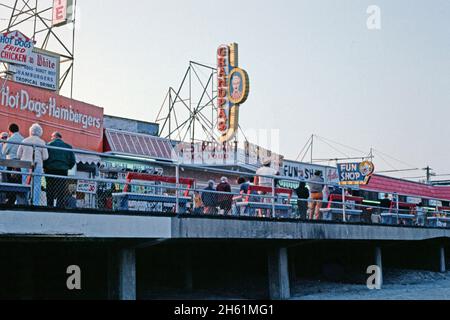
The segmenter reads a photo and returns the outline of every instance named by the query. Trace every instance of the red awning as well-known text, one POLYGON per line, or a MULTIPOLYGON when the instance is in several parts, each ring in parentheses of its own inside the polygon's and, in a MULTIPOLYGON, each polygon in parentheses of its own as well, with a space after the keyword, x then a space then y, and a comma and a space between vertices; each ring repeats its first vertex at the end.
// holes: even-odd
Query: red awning
POLYGON ((147 157, 162 160, 172 160, 174 154, 172 144, 170 140, 143 134, 132 133, 124 131, 109 129, 105 129, 105 143, 104 152, 111 152, 117 154, 147 157))
POLYGON ((361 187, 361 189, 383 193, 396 193, 409 196, 416 197, 420 197, 433 199, 440 200, 450 200, 450 186, 432 186, 421 183, 403 180, 384 176, 374 175, 370 180, 369 184, 361 187))

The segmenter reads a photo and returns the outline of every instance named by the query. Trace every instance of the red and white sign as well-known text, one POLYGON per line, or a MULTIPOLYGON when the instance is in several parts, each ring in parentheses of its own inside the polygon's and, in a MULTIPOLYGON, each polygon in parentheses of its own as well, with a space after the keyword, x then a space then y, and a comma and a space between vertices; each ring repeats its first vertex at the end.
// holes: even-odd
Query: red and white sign
POLYGON ((16 82, 33 86, 57 92, 59 91, 59 77, 60 57, 57 55, 43 50, 35 49, 29 59, 29 64, 26 66, 15 65, 11 64, 8 69, 14 72, 13 79, 16 82))
POLYGON ((219 144, 210 142, 202 142, 193 144, 181 142, 174 149, 173 159, 177 159, 181 162, 186 164, 205 165, 235 165, 237 160, 237 155, 234 144, 232 143, 219 144))
POLYGON ((21 134, 28 137, 28 128, 34 123, 38 123, 43 127, 44 131, 43 139, 49 142, 52 132, 57 131, 63 135, 63 139, 75 147, 75 148, 96 151, 101 151, 102 146, 103 128, 103 109, 95 106, 61 96, 49 91, 40 89, 10 81, 5 84, 5 88, 0 94, 0 131, 6 131, 10 123, 15 123, 19 125, 21 134))
POLYGON ((54 0, 53 3, 53 15, 52 24, 54 27, 63 25, 69 22, 72 18, 71 7, 72 9, 72 0, 54 0))
POLYGON ((31 57, 34 46, 34 41, 24 35, 18 31, 12 31, 6 33, 0 34, 0 62, 10 63, 15 64, 24 65, 28 65, 30 56, 31 57))
POLYGON ((95 181, 83 180, 78 180, 77 183, 77 191, 78 193, 95 194, 97 193, 97 184, 95 181))

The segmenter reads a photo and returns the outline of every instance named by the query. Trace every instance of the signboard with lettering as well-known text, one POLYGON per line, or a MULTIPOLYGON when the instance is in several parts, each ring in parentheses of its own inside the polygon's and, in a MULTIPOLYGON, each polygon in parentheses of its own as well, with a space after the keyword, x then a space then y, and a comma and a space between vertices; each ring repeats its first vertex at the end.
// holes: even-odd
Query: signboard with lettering
POLYGON ((53 7, 52 26, 55 27, 61 26, 66 24, 72 20, 73 10, 73 0, 54 0, 53 3, 53 7))
POLYGON ((406 198, 406 202, 412 204, 418 204, 422 203, 422 199, 420 198, 414 197, 410 197, 410 196, 406 198))
POLYGON ((59 75, 60 59, 59 55, 38 49, 34 49, 28 60, 29 62, 27 66, 15 65, 10 64, 9 69, 14 72, 13 79, 16 83, 17 82, 57 92, 59 91, 59 75))
POLYGON ((278 186, 295 189, 299 186, 300 181, 304 181, 307 182, 313 177, 315 172, 319 171, 324 179, 325 183, 335 185, 339 183, 337 169, 335 168, 307 163, 300 162, 288 160, 283 160, 282 165, 280 171, 280 175, 282 176, 299 179, 298 183, 281 179, 278 186))
POLYGON ((321 176, 324 178, 325 182, 331 184, 335 184, 339 183, 337 169, 330 167, 299 162, 296 161, 284 160, 280 172, 281 175, 293 178, 298 178, 299 180, 308 181, 313 177, 315 172, 317 171, 321 172, 321 176))
POLYGON ((346 163, 338 164, 337 166, 340 183, 342 185, 363 185, 368 184, 370 178, 374 172, 375 168, 372 162, 368 161, 364 161, 359 163, 346 163))
POLYGON ((239 126, 239 108, 241 104, 245 103, 249 95, 250 89, 249 77, 246 71, 238 67, 239 58, 238 57, 238 44, 234 43, 229 45, 221 45, 217 51, 217 89, 218 95, 217 99, 218 111, 218 131, 221 133, 220 142, 225 143, 230 141, 236 136, 239 126))
POLYGON ((246 141, 244 144, 244 162, 245 164, 258 167, 261 166, 264 161, 270 159, 271 161, 271 167, 278 171, 280 171, 284 156, 283 156, 272 151, 264 148, 258 145, 246 141))
POLYGON ((438 200, 429 200, 429 206, 434 207, 442 207, 443 205, 442 201, 438 200))
POLYGON ((65 141, 71 144, 76 148, 98 151, 102 151, 103 125, 103 109, 92 105, 58 95, 50 91, 44 90, 10 81, 8 81, 0 95, 0 128, 8 128, 10 123, 15 123, 19 125, 23 135, 28 136, 28 128, 34 123, 40 123, 44 130, 43 139, 49 142, 52 132, 58 131, 62 134, 65 141))
POLYGON ((221 144, 210 142, 202 142, 198 143, 179 143, 174 149, 175 155, 172 157, 185 164, 208 165, 235 165, 237 162, 237 152, 234 143, 227 143, 221 144))
POLYGON ((78 180, 77 183, 77 191, 78 193, 95 194, 97 193, 97 184, 95 181, 83 180, 78 180))
POLYGON ((15 64, 24 65, 28 65, 30 56, 31 57, 34 46, 34 41, 24 35, 18 31, 11 31, 6 33, 0 34, 0 62, 10 63, 15 64))

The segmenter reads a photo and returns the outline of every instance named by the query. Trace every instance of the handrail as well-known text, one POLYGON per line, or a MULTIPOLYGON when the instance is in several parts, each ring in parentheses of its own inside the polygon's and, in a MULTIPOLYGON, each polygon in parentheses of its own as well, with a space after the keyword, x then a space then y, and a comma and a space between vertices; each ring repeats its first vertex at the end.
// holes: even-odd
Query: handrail
MULTIPOLYGON (((171 162, 169 161, 164 161, 148 159, 144 159, 140 156, 134 159, 139 162, 146 162, 152 166, 156 165, 167 166, 177 168, 191 169, 204 172, 233 175, 245 177, 255 177, 256 174, 248 172, 243 172, 239 171, 208 167, 209 166, 198 166, 179 162, 175 160, 171 162)), ((111 158, 119 160, 130 161, 130 157, 127 156, 115 155, 78 149, 70 149, 51 146, 48 145, 44 146, 32 144, 7 141, 8 142, 0 142, 0 147, 4 144, 9 144, 29 146, 35 148, 45 148, 55 150, 73 152, 78 154, 93 155, 102 158, 111 158)), ((268 178, 274 180, 280 180, 292 182, 304 182, 308 183, 308 180, 301 178, 294 178, 286 176, 259 175, 257 176, 268 178)), ((332 184, 324 182, 314 183, 341 188, 344 188, 348 190, 361 190, 352 186, 342 187, 336 184, 332 184)), ((420 196, 422 199, 449 202, 450 199, 432 198, 425 196, 420 196)), ((379 193, 383 193, 378 190, 373 190, 366 188, 362 189, 362 191, 379 193)), ((398 193, 399 196, 417 196, 419 195, 404 194, 398 193)))

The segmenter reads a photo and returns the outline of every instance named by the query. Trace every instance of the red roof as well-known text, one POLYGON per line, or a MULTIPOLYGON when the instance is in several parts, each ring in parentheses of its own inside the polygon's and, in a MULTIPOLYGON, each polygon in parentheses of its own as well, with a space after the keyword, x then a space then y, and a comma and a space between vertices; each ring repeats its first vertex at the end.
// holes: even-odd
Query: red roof
POLYGON ((421 183, 404 180, 388 177, 378 175, 374 175, 370 180, 368 185, 362 186, 361 185, 361 189, 379 192, 393 193, 397 193, 402 195, 435 199, 440 200, 450 200, 450 186, 432 186, 421 183))
POLYGON ((141 156, 164 160, 172 160, 173 154, 173 150, 172 143, 168 140, 153 136, 110 129, 105 129, 105 142, 104 151, 127 155, 132 155, 141 156))

